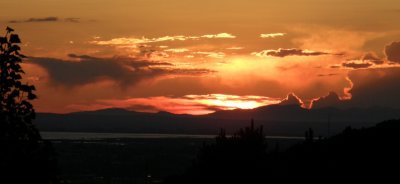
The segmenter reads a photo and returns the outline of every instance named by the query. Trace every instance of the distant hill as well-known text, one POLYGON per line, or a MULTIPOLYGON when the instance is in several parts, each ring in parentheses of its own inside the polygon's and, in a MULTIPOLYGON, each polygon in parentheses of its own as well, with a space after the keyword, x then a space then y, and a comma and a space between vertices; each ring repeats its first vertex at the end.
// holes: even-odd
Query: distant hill
POLYGON ((239 130, 234 138, 226 137, 223 132, 216 138, 214 143, 204 145, 198 152, 192 166, 188 168, 184 174, 168 177, 164 183, 183 184, 226 183, 261 183, 284 183, 289 182, 308 183, 332 181, 365 181, 373 179, 379 179, 379 181, 398 181, 398 173, 396 169, 400 162, 400 154, 398 134, 400 130, 400 120, 388 120, 371 127, 358 129, 348 127, 341 133, 327 138, 315 139, 311 128, 308 132, 305 140, 285 150, 281 150, 278 146, 270 151, 265 150, 269 145, 263 134, 262 128, 251 126, 239 130))
POLYGON ((400 110, 395 109, 375 107, 371 108, 362 108, 342 109, 330 107, 315 109, 305 109, 296 104, 292 105, 270 105, 248 110, 241 109, 220 111, 206 115, 186 115, 174 114, 166 112, 152 113, 136 112, 123 109, 106 109, 94 111, 88 111, 65 114, 42 113, 38 113, 35 123, 41 131, 61 131, 84 132, 114 132, 137 133, 174 133, 197 134, 217 134, 218 128, 225 128, 229 133, 247 124, 253 118, 255 121, 256 125, 263 125, 268 136, 269 135, 303 136, 305 130, 309 128, 313 128, 317 135, 323 136, 339 132, 349 125, 356 128, 370 126, 378 122, 389 119, 400 118, 400 110))

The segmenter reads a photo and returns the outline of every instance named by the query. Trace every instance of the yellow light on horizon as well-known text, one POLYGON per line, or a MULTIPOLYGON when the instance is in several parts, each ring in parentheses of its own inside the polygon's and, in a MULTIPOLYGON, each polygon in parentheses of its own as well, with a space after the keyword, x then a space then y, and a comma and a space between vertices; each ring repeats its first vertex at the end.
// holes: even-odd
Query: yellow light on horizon
POLYGON ((198 103, 203 104, 209 106, 213 106, 222 109, 226 110, 241 109, 253 109, 262 106, 279 103, 281 99, 271 99, 267 97, 257 96, 238 96, 234 95, 216 94, 211 94, 207 95, 188 95, 187 97, 191 98, 192 99, 198 103))

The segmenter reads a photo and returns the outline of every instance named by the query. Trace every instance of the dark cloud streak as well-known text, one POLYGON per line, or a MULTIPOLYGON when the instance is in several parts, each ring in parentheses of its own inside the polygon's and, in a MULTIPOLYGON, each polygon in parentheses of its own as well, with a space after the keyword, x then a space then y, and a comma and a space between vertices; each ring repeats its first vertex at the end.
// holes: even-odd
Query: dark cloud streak
POLYGON ((38 65, 46 69, 50 77, 50 82, 54 85, 62 85, 72 87, 91 83, 103 80, 111 80, 117 82, 122 87, 127 87, 130 85, 134 85, 143 80, 168 75, 200 75, 209 73, 214 71, 206 69, 193 69, 177 68, 170 63, 164 62, 158 62, 125 57, 99 58, 83 55, 68 54, 74 60, 64 60, 52 58, 39 58, 33 57, 29 60, 34 64, 38 65))
POLYGON ((366 62, 360 63, 352 62, 348 62, 346 63, 342 63, 343 68, 344 67, 356 69, 367 68, 373 65, 374 64, 366 62))
POLYGON ((258 52, 254 52, 250 54, 261 57, 271 56, 276 57, 298 56, 311 56, 330 55, 345 55, 342 53, 332 53, 317 51, 306 50, 294 48, 286 49, 280 48, 276 50, 265 50, 258 52))
POLYGON ((326 55, 330 53, 315 51, 305 51, 301 49, 279 49, 277 50, 271 50, 266 52, 266 55, 278 57, 295 56, 313 56, 326 55))
POLYGON ((327 77, 339 75, 336 73, 329 73, 327 74, 319 74, 316 76, 321 77, 327 77))
POLYGON ((80 18, 77 18, 71 17, 69 18, 65 18, 64 21, 69 22, 75 23, 79 23, 80 22, 80 18))
POLYGON ((80 18, 71 17, 62 19, 58 17, 52 16, 48 17, 40 18, 29 18, 25 20, 12 20, 8 22, 11 23, 32 23, 49 22, 65 22, 78 23, 80 22, 80 18))

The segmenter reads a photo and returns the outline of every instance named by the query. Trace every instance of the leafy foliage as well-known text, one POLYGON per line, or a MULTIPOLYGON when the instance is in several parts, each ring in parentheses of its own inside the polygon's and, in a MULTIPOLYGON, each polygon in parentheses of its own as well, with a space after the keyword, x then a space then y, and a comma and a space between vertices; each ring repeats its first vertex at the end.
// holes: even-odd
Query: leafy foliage
POLYGON ((5 36, 0 38, 1 47, 0 48, 0 140, 25 140, 36 141, 40 140, 40 135, 33 125, 31 120, 35 118, 35 111, 30 101, 37 98, 34 93, 35 87, 32 85, 24 84, 22 80, 22 76, 24 72, 21 65, 25 56, 20 53, 21 49, 19 45, 21 41, 18 35, 13 33, 13 29, 7 26, 5 36))
POLYGON ((34 94, 35 86, 23 83, 22 75, 24 74, 21 65, 25 56, 20 53, 21 49, 19 45, 21 41, 18 35, 13 33, 13 29, 7 26, 5 36, 0 38, 0 144, 0 183, 55 183, 56 162, 54 150, 50 142, 42 140, 38 131, 31 121, 35 118, 35 111, 30 101, 38 97, 34 94))

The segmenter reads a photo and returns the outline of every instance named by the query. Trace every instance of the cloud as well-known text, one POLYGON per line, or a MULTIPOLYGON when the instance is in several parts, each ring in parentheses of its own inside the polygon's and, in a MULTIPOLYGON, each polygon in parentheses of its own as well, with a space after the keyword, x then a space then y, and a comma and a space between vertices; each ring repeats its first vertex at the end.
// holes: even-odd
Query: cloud
POLYGON ((181 53, 189 51, 189 49, 183 48, 177 48, 173 49, 167 49, 163 51, 176 53, 181 53))
POLYGON ((164 62, 159 62, 126 57, 98 58, 92 56, 69 54, 69 57, 73 60, 64 60, 52 58, 38 58, 34 57, 29 59, 32 63, 40 66, 47 70, 50 82, 54 85, 63 85, 71 87, 81 85, 87 84, 103 80, 110 80, 114 81, 124 88, 129 85, 133 85, 145 79, 149 79, 166 75, 200 75, 212 72, 211 70, 205 69, 196 69, 178 68, 170 63, 164 62))
POLYGON ((225 49, 229 50, 241 50, 245 48, 243 47, 230 47, 225 49))
POLYGON ((69 22, 75 23, 79 23, 80 22, 80 18, 77 18, 71 17, 69 18, 65 18, 64 21, 69 22))
MULTIPOLYGON (((288 94, 284 100, 279 100, 282 98, 272 98, 264 96, 233 95, 221 94, 211 94, 200 95, 202 94, 183 95, 178 97, 157 96, 153 97, 112 100, 103 100, 97 101, 100 107, 105 106, 136 109, 142 111, 152 111, 156 112, 161 110, 176 113, 204 114, 213 112, 216 110, 223 110, 239 108, 253 108, 265 105, 275 104, 286 105, 300 105, 303 107, 309 107, 301 99, 292 93, 288 94)), ((311 100, 311 107, 315 109, 329 107, 347 108, 358 107, 371 107, 375 106, 386 107, 400 108, 400 104, 397 103, 400 101, 400 86, 397 84, 400 79, 400 68, 370 68, 363 70, 353 70, 349 72, 349 79, 353 81, 354 85, 350 91, 353 97, 351 100, 346 100, 342 97, 339 97, 338 93, 332 92, 325 96, 311 100)))
POLYGON ((194 54, 206 55, 208 57, 220 59, 225 57, 226 55, 225 53, 221 52, 204 52, 200 51, 198 52, 194 52, 194 54))
POLYGON ((392 42, 392 43, 386 46, 384 50, 385 54, 387 58, 387 60, 392 61, 390 62, 400 63, 400 42, 392 42))
POLYGON ((167 52, 161 51, 155 49, 150 46, 146 45, 140 45, 138 48, 139 50, 137 54, 137 56, 144 57, 144 58, 157 60, 158 59, 164 59, 170 57, 170 56, 167 52))
POLYGON ((352 98, 349 102, 351 106, 362 107, 371 107, 375 106, 382 107, 390 107, 400 109, 400 85, 398 85, 400 78, 400 67, 391 67, 389 68, 370 68, 362 70, 353 70, 349 72, 349 79, 353 82, 354 86, 352 88, 349 92, 352 94, 352 98))
POLYGON ((329 73, 327 74, 319 74, 316 76, 321 77, 326 77, 339 75, 336 73, 329 73))
POLYGON ((380 65, 385 63, 384 60, 380 59, 376 54, 372 52, 367 52, 369 53, 366 53, 360 58, 349 60, 343 63, 342 62, 342 67, 356 69, 368 68, 375 65, 380 65))
POLYGON ((340 68, 345 67, 343 68, 359 69, 368 68, 375 65, 380 65, 385 63, 384 60, 380 59, 379 58, 376 54, 372 52, 367 52, 369 53, 365 53, 361 58, 351 59, 344 62, 340 65, 333 65, 329 67, 332 68, 340 68))
POLYGON ((330 68, 335 69, 341 68, 341 66, 339 65, 331 65, 330 68))
POLYGON ((375 53, 371 52, 364 54, 362 58, 360 59, 363 61, 367 62, 371 62, 378 65, 383 64, 384 62, 383 60, 378 58, 378 57, 375 53))
POLYGON ((26 22, 52 22, 57 21, 60 19, 57 17, 47 17, 43 18, 31 18, 25 21, 26 22))
POLYGON ((127 38, 129 37, 114 38, 110 40, 106 41, 92 41, 91 43, 99 45, 133 45, 151 43, 157 42, 172 41, 184 41, 190 39, 198 39, 198 37, 188 37, 181 35, 177 35, 179 36, 167 36, 155 38, 144 38, 146 37, 138 38, 127 38))
POLYGON ((44 22, 58 22, 62 21, 69 22, 78 23, 80 18, 68 17, 70 18, 60 19, 59 17, 51 16, 50 17, 36 18, 31 18, 24 20, 12 20, 8 22, 11 23, 27 23, 44 22))
POLYGON ((286 35, 286 33, 270 33, 266 34, 260 34, 260 37, 263 38, 271 38, 280 37, 286 35))
POLYGON ((144 37, 140 38, 130 37, 126 37, 114 38, 110 40, 102 41, 98 41, 98 40, 90 42, 90 43, 100 45, 134 45, 152 43, 158 42, 173 41, 197 40, 201 38, 236 38, 236 36, 226 33, 221 33, 213 35, 193 36, 186 36, 182 35, 172 36, 166 36, 154 38, 148 38, 144 37))
POLYGON ((256 108, 262 106, 279 103, 281 99, 276 99, 263 96, 238 95, 218 94, 209 94, 197 95, 191 94, 178 97, 156 96, 144 98, 113 99, 96 100, 95 105, 82 105, 76 104, 70 107, 76 110, 85 110, 89 109, 94 110, 100 109, 106 107, 115 107, 144 112, 151 112, 166 111, 178 114, 194 114, 198 115, 211 113, 220 110, 247 109, 256 108))
POLYGON ((233 35, 228 33, 221 33, 217 34, 211 34, 200 36, 203 38, 235 38, 237 37, 233 35))
POLYGON ((291 48, 293 49, 284 49, 280 48, 277 50, 264 50, 260 52, 254 52, 250 54, 253 55, 260 57, 264 57, 269 56, 277 57, 296 56, 313 56, 326 55, 330 53, 315 51, 306 50, 291 48))
POLYGON ((129 37, 114 38, 110 40, 104 41, 92 41, 91 43, 99 45, 133 45, 151 43, 157 42, 172 41, 181 41, 190 40, 188 39, 195 40, 199 38, 197 37, 189 37, 181 35, 177 35, 179 36, 167 36, 155 38, 144 38, 146 37, 138 38, 127 38, 129 37))
POLYGON ((367 68, 373 65, 373 63, 361 61, 349 61, 341 64, 343 65, 341 66, 348 68, 356 69, 367 68))

